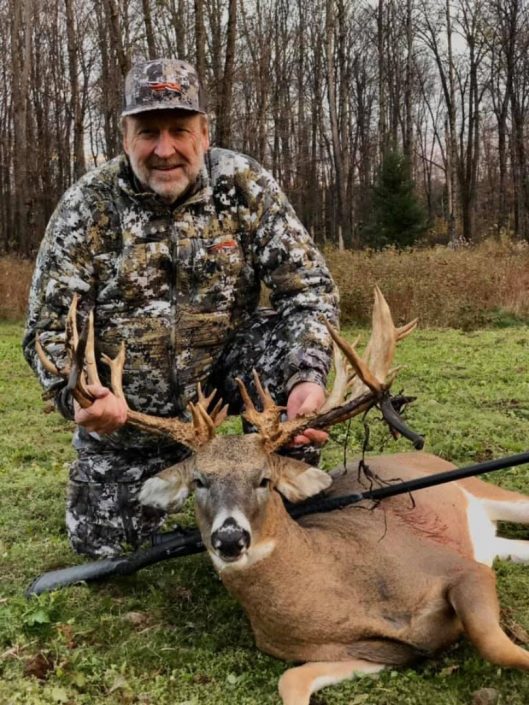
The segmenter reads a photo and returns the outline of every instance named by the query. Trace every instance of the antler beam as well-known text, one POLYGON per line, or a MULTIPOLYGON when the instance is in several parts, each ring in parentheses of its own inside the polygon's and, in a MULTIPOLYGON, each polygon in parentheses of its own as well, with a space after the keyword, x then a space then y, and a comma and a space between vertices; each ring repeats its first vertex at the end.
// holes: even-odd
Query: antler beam
MULTIPOLYGON (((61 370, 47 357, 39 340, 36 340, 36 350, 40 360, 47 371, 68 381, 68 386, 75 400, 84 408, 90 406, 95 400, 88 390, 86 385, 101 384, 97 371, 95 351, 94 321, 93 312, 89 314, 81 335, 78 334, 77 317, 78 296, 74 295, 69 311, 66 324, 66 361, 61 370)), ((215 390, 206 398, 199 384, 198 391, 198 402, 187 405, 192 421, 183 421, 178 418, 162 418, 135 411, 128 407, 126 423, 143 431, 169 438, 194 450, 212 438, 216 429, 227 417, 228 407, 219 400, 211 411, 208 410, 216 394, 215 390)), ((122 381, 125 358, 125 347, 123 342, 115 359, 103 354, 101 359, 110 368, 112 392, 126 402, 122 381)))
POLYGON ((283 422, 279 419, 285 408, 276 406, 254 371, 254 379, 263 408, 261 412, 256 410, 242 381, 237 380, 245 406, 243 417, 258 429, 267 451, 272 452, 287 444, 298 434, 311 427, 323 429, 347 420, 367 410, 379 402, 388 390, 397 372, 391 366, 397 343, 411 333, 417 325, 417 318, 401 328, 395 328, 388 305, 378 287, 375 287, 372 333, 363 357, 355 351, 356 341, 351 346, 330 324, 326 324, 335 345, 335 384, 324 406, 316 412, 283 422))

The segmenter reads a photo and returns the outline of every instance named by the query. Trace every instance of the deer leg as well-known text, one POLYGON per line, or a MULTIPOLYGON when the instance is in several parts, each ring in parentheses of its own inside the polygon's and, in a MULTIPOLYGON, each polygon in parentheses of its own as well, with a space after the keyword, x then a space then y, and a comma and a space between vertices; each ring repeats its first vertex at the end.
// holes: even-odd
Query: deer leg
POLYGON ((499 610, 494 573, 486 567, 477 565, 474 569, 464 573, 455 585, 449 590, 448 597, 457 615, 461 621, 465 632, 484 659, 503 667, 517 668, 529 671, 529 653, 512 642, 502 629, 499 622, 499 610))
POLYGON ((385 665, 358 659, 340 662, 312 662, 287 670, 279 680, 278 689, 284 705, 309 705, 311 694, 328 685, 336 684, 344 680, 352 678, 357 674, 375 674, 384 669, 385 665))
POLYGON ((493 521, 507 521, 525 524, 529 524, 529 499, 526 495, 516 492, 504 489, 490 483, 484 482, 476 478, 468 478, 457 483, 467 492, 479 500, 487 515, 493 521))

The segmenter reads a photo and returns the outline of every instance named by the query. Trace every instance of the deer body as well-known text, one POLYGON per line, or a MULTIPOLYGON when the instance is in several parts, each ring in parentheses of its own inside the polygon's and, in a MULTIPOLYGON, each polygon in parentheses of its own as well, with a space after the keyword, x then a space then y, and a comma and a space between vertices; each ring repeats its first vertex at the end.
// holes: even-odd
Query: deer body
MULTIPOLYGON (((215 437, 215 431, 227 414, 220 401, 211 409, 214 392, 206 398, 199 387, 196 403, 189 403, 189 420, 156 418, 128 409, 127 423, 184 444, 193 452, 190 457, 145 482, 139 499, 144 504, 177 511, 191 490, 195 493, 196 513, 203 541, 224 584, 240 602, 248 616, 259 648, 277 657, 308 663, 288 670, 280 680, 279 689, 284 705, 308 705, 312 691, 360 673, 375 673, 388 666, 405 665, 450 645, 463 631, 485 659, 502 666, 529 670, 529 653, 514 644, 501 629, 492 563, 496 556, 529 563, 529 542, 496 537, 497 519, 529 524, 529 498, 472 478, 415 492, 415 505, 409 496, 390 497, 377 506, 357 505, 341 510, 307 516, 296 523, 287 513, 280 495, 295 503, 325 490, 332 495, 344 495, 367 488, 355 468, 334 475, 275 453, 315 420, 329 424, 345 420, 375 405, 387 391, 396 372, 390 368, 396 344, 412 331, 417 321, 396 329, 382 293, 376 288, 372 334, 363 358, 331 328, 329 333, 354 370, 354 376, 338 354, 335 359, 336 381, 326 406, 307 418, 281 421, 281 412, 255 374, 262 410, 257 410, 243 382, 239 380, 245 420, 256 428, 257 434, 215 437)), ((444 471, 454 466, 439 458, 421 452, 369 458, 370 471, 383 483, 444 471)), ((81 407, 93 403, 85 382, 93 383, 96 366, 88 364, 73 393, 81 407)), ((124 398, 121 380, 124 350, 113 360, 103 358, 111 366, 112 386, 117 395, 124 398)), ((70 368, 79 368, 76 351, 76 299, 70 312, 70 368)), ((59 370, 41 355, 42 364, 52 373, 67 378, 69 369, 59 370)), ((93 336, 86 349, 89 362, 94 359, 93 336)))
MULTIPOLYGON (((270 511, 274 518, 270 533, 275 549, 248 567, 229 564, 222 566, 213 558, 223 583, 242 605, 250 620, 259 648, 277 657, 292 661, 341 660, 356 657, 394 665, 408 663, 421 656, 430 655, 452 643, 461 632, 461 623, 447 600, 447 592, 463 571, 483 570, 472 559, 472 544, 465 513, 467 502, 463 493, 455 486, 423 492, 415 507, 408 496, 395 497, 372 509, 366 503, 330 513, 305 517, 298 523, 288 515, 279 496, 272 497, 270 511)), ((448 463, 432 456, 407 454, 386 459, 386 475, 415 476, 413 465, 430 463, 431 471, 447 469, 448 463)), ((356 469, 336 479, 332 494, 337 495, 364 489, 358 482, 356 469)), ((369 463, 382 478, 384 474, 384 457, 369 463)))
MULTIPOLYGON (((248 617, 259 648, 272 655, 289 661, 306 661, 312 665, 288 670, 279 685, 285 705, 306 705, 315 689, 358 672, 373 672, 382 668, 406 665, 451 645, 464 631, 483 656, 499 665, 529 669, 529 654, 509 640, 500 627, 494 574, 489 566, 497 555, 529 562, 529 542, 495 538, 495 520, 506 519, 529 523, 529 498, 474 479, 421 490, 412 499, 405 495, 388 498, 373 508, 368 502, 332 512, 306 516, 298 521, 291 519, 276 488, 294 500, 327 489, 329 495, 344 495, 367 488, 356 468, 334 473, 333 485, 323 471, 264 452, 254 436, 216 438, 201 448, 184 469, 180 463, 146 482, 141 501, 163 507, 171 506, 173 496, 181 497, 182 485, 195 486, 197 518, 206 547, 225 586, 241 604, 248 617), (263 479, 270 478, 271 488, 262 487, 263 479)), ((455 466, 427 453, 405 453, 368 459, 369 467, 379 480, 386 482, 440 472, 455 466)))

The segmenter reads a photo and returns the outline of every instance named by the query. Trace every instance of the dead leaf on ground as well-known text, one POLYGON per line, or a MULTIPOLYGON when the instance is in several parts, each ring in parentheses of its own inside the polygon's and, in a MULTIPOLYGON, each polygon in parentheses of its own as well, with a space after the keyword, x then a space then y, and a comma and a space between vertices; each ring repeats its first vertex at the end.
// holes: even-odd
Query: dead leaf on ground
POLYGON ((127 705, 135 700, 135 695, 130 685, 124 676, 120 675, 117 675, 106 693, 113 696, 112 701, 114 705, 120 704, 127 705))
POLYGON ((64 638, 68 649, 74 649, 78 646, 75 640, 74 632, 72 626, 68 624, 60 624, 57 626, 57 630, 64 638))
POLYGON ((49 655, 42 652, 39 652, 28 658, 24 667, 24 675, 33 677, 39 680, 46 680, 54 669, 54 661, 49 655))
POLYGON ((123 615, 124 619, 137 629, 140 630, 152 625, 153 619, 149 613, 140 611, 129 611, 123 615))
POLYGON ((188 588, 181 586, 175 585, 177 586, 171 586, 170 592, 170 596, 171 600, 182 602, 191 602, 193 595, 192 591, 188 588))
POLYGON ((496 689, 490 688, 483 688, 474 692, 472 698, 472 705, 497 705, 499 697, 500 693, 496 689))

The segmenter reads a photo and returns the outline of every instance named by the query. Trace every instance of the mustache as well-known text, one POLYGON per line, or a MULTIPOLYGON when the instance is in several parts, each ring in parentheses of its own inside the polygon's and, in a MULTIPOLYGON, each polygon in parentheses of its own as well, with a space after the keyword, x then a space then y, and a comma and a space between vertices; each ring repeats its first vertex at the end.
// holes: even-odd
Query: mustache
POLYGON ((165 160, 156 158, 152 158, 149 162, 149 167, 154 168, 171 168, 180 166, 180 162, 171 159, 165 160))

